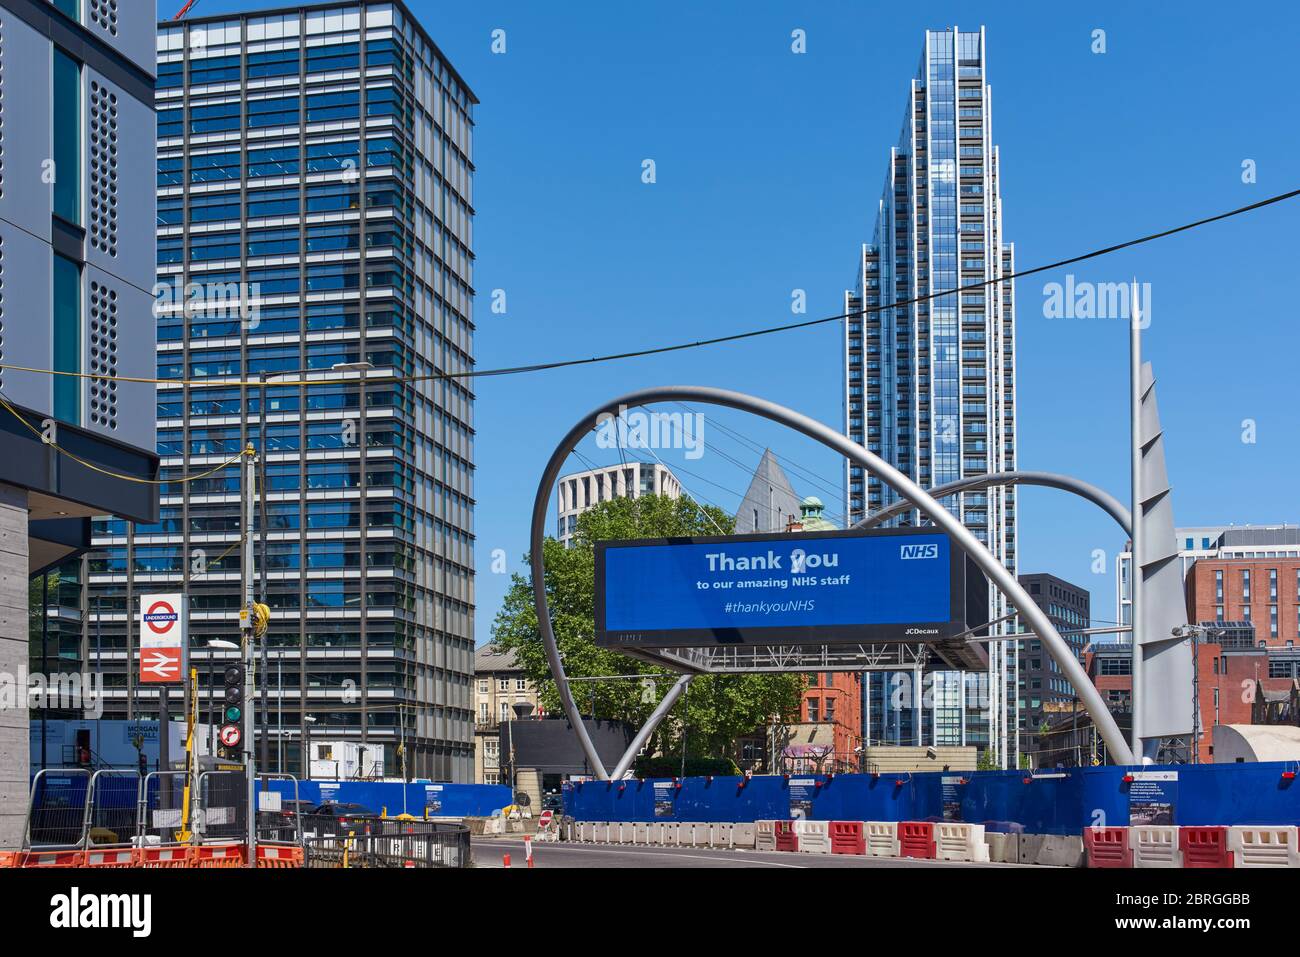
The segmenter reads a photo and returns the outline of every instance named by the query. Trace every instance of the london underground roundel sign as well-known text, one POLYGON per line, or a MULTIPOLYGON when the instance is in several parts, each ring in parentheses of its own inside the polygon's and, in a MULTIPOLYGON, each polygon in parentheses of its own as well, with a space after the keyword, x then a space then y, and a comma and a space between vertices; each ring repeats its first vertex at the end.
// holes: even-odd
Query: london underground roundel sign
POLYGON ((140 600, 139 657, 139 679, 141 683, 178 683, 183 681, 187 630, 185 596, 179 593, 142 595, 140 600))
POLYGON ((179 619, 179 615, 171 603, 162 598, 153 602, 143 616, 146 626, 156 635, 166 635, 175 625, 179 619))

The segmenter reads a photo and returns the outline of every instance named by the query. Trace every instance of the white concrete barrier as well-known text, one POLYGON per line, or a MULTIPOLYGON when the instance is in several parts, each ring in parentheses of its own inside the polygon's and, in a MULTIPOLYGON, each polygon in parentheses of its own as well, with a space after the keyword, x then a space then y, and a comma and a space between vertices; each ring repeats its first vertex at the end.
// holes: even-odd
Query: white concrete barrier
POLYGON ((647 845, 651 843, 650 838, 650 824, 646 822, 633 822, 632 844, 637 845, 647 845))
POLYGON ((1182 868, 1183 858, 1179 845, 1179 827, 1172 826, 1137 825, 1129 828, 1130 847, 1133 852, 1133 867, 1138 868, 1182 868))
POLYGON ((612 843, 627 844, 633 844, 635 825, 631 822, 620 822, 616 824, 611 823, 611 832, 610 839, 612 843))
POLYGON ((829 833, 829 822, 796 819, 793 826, 797 837, 797 844, 799 852, 808 853, 831 854, 831 845, 829 833))
POLYGON ((755 834, 755 849, 759 851, 776 851, 775 836, 775 820, 760 820, 754 822, 755 834))
POLYGON ((1228 831, 1228 850, 1233 853, 1233 866, 1237 868, 1263 868, 1300 867, 1300 850, 1297 846, 1298 830, 1296 826, 1229 826, 1228 831))
POLYGON ((936 850, 936 859, 943 860, 978 862, 990 862, 989 847, 985 840, 984 825, 953 822, 936 822, 934 827, 936 850))
POLYGON ((706 822, 694 822, 689 827, 688 838, 684 836, 682 842, 683 846, 704 847, 709 846, 711 835, 711 824, 706 822))
POLYGON ((897 858, 901 855, 897 830, 897 822, 864 822, 864 832, 867 856, 897 858))
POLYGON ((665 846, 679 846, 681 836, 680 831, 683 826, 678 822, 664 822, 662 825, 662 834, 661 843, 665 846))
POLYGON ((608 843, 610 839, 610 826, 609 822, 594 822, 592 826, 592 840, 596 843, 608 843))
POLYGON ((736 848, 744 848, 753 849, 755 845, 755 823, 737 823, 732 825, 731 838, 731 847, 736 848))
POLYGON ((726 822, 715 822, 709 825, 709 842, 710 846, 729 849, 733 846, 735 824, 726 822))

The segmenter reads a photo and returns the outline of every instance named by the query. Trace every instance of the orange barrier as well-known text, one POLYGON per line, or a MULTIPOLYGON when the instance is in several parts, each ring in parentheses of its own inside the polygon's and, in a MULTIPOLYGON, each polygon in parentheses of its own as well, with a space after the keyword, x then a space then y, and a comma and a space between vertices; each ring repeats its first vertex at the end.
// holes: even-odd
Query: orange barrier
POLYGON ((244 845, 199 845, 192 849, 191 866, 199 868, 234 868, 247 866, 247 859, 246 849, 244 845))
POLYGON ((81 866, 90 867, 121 868, 136 867, 136 855, 134 850, 129 848, 117 848, 119 849, 89 850, 84 852, 84 859, 81 866))
POLYGON ((84 852, 78 850, 19 852, 19 862, 17 866, 25 868, 43 868, 47 867, 68 868, 83 866, 84 852))
MULTIPOLYGON (((246 846, 241 844, 222 845, 163 845, 138 848, 82 849, 42 851, 0 851, 0 868, 73 868, 80 867, 103 868, 239 868, 247 865, 246 846)), ((259 845, 257 849, 257 867, 262 868, 301 868, 305 864, 303 847, 289 845, 259 845)))
POLYGON ((257 868, 300 868, 304 866, 304 855, 303 848, 295 846, 257 845, 257 868))
POLYGON ((135 865, 144 868, 182 868, 190 866, 190 857, 191 847, 187 845, 173 845, 171 846, 151 846, 137 849, 135 853, 135 865))

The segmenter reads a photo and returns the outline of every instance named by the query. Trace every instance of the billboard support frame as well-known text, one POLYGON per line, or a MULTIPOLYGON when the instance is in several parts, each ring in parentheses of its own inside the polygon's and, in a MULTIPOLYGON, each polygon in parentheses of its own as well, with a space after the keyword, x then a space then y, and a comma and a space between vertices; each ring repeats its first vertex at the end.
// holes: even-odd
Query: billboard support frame
MULTIPOLYGON (((1133 764, 1133 752, 1098 691, 1051 622, 1016 579, 960 521, 914 481, 874 453, 818 421, 786 407, 736 391, 712 387, 679 385, 658 387, 633 392, 606 402, 580 419, 561 440, 545 466, 535 498, 530 533, 530 560, 535 610, 547 660, 565 712, 598 780, 610 779, 582 722, 563 667, 550 618, 545 583, 544 544, 547 512, 552 489, 573 448, 606 416, 618 415, 620 408, 666 402, 692 401, 744 411, 786 425, 874 472, 879 478, 925 514, 969 556, 1006 597, 1039 638, 1077 692, 1117 764, 1133 764)), ((631 762, 626 753, 615 768, 631 762)))

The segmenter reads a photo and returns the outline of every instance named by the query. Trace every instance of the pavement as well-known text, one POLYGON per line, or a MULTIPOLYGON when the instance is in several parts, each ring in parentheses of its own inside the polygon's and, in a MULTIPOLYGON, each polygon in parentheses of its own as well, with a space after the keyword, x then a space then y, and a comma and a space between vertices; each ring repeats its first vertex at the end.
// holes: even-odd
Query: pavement
MULTIPOLYGON (((681 848, 569 843, 540 843, 533 841, 534 868, 770 868, 785 869, 824 868, 957 868, 986 867, 1013 868, 1034 866, 1013 864, 975 864, 963 862, 878 858, 854 855, 830 855, 685 847, 681 848)), ((497 837, 475 836, 471 839, 475 867, 503 867, 503 856, 509 854, 513 868, 526 867, 524 840, 514 836, 497 837)))

